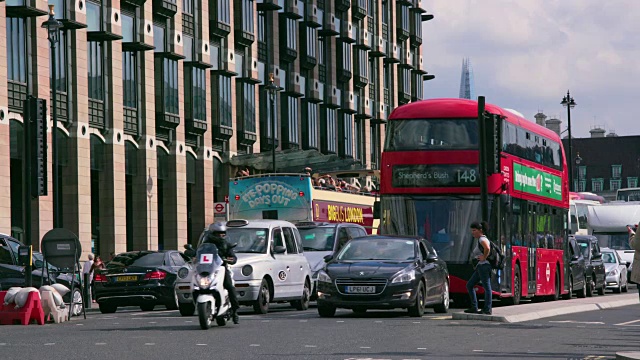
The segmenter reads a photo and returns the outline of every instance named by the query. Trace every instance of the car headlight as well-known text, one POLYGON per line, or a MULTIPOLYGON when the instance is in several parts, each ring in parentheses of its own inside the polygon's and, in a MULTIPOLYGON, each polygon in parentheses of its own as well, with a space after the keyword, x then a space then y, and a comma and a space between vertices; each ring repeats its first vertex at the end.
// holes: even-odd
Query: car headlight
POLYGON ((178 270, 178 277, 181 279, 186 279, 189 273, 189 269, 187 267, 183 267, 178 270))
POLYGON ((205 276, 197 275, 196 280, 196 281, 200 288, 204 289, 208 289, 211 285, 213 281, 214 275, 212 274, 213 275, 205 276))
POLYGON ((415 280, 415 272, 414 268, 409 270, 403 270, 396 274, 393 278, 391 282, 392 283, 400 283, 409 282, 415 280))
POLYGON ((618 269, 614 269, 606 274, 608 275, 606 276, 617 276, 619 273, 618 269))
POLYGON ((330 277, 324 270, 320 270, 318 273, 318 276, 317 281, 320 282, 332 283, 332 279, 330 277))

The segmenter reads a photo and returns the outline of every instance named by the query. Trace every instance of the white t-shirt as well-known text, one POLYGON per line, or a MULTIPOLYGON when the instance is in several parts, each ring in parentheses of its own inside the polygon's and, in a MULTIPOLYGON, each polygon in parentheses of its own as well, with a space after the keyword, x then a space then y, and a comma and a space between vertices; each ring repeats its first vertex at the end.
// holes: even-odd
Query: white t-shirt
POLYGON ((83 266, 83 274, 89 274, 91 273, 91 269, 94 262, 93 260, 86 260, 83 266))
MULTIPOLYGON (((481 252, 477 245, 473 247, 472 257, 473 259, 477 259, 477 257, 484 254, 484 252, 481 252)), ((483 235, 478 240, 478 242, 484 242, 489 248, 490 250, 490 243, 487 237, 483 235)), ((479 261, 478 264, 486 264, 490 263, 486 260, 482 261, 479 261)))

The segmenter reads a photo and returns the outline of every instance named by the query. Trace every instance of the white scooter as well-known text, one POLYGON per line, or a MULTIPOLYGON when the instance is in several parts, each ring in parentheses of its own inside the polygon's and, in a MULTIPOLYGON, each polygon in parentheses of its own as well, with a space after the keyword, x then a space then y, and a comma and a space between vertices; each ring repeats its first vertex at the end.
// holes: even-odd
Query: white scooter
POLYGON ((227 290, 223 287, 226 269, 215 245, 204 243, 197 249, 196 258, 196 266, 192 287, 192 295, 196 302, 199 321, 201 328, 205 330, 210 328, 214 319, 219 326, 224 326, 231 318, 232 313, 227 290))

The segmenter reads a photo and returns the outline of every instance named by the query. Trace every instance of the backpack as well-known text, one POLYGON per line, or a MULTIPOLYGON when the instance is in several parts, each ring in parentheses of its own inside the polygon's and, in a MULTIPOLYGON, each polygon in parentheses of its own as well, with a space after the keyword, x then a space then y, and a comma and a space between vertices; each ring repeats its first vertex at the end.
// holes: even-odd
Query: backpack
POLYGON ((502 269, 504 264, 504 256, 500 248, 493 241, 489 240, 490 244, 490 252, 488 257, 487 258, 493 270, 494 269, 502 269))

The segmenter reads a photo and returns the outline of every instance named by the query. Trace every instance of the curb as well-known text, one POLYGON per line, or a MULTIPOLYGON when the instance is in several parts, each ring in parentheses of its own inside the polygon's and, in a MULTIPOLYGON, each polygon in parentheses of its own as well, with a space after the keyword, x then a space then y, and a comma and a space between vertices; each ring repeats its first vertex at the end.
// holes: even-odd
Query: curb
POLYGON ((636 360, 640 359, 640 352, 617 352, 616 355, 616 360, 636 360))
MULTIPOLYGON (((562 306, 551 307, 548 309, 541 309, 528 311, 527 307, 534 306, 540 304, 535 304, 519 305, 519 313, 500 315, 499 314, 493 315, 472 314, 462 313, 452 313, 452 320, 467 320, 490 321, 497 322, 514 323, 535 320, 543 318, 582 312, 600 310, 637 304, 638 304, 638 298, 634 296, 630 299, 615 300, 588 304, 569 304, 555 303, 562 306)), ((494 312, 499 309, 510 309, 510 307, 494 309, 494 312)), ((632 359, 640 359, 640 353, 636 353, 639 357, 632 359)))

